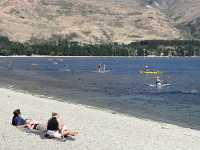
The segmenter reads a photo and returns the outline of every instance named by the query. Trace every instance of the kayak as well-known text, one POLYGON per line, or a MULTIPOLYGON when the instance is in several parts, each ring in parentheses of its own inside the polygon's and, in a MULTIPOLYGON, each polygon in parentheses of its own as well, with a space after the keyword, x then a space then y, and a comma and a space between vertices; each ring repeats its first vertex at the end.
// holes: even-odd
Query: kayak
POLYGON ((161 72, 159 71, 143 71, 140 73, 144 74, 157 75, 161 74, 161 72))
POLYGON ((164 84, 159 85, 155 84, 145 84, 146 86, 155 87, 161 87, 168 86, 172 86, 172 84, 168 84, 166 83, 164 84))

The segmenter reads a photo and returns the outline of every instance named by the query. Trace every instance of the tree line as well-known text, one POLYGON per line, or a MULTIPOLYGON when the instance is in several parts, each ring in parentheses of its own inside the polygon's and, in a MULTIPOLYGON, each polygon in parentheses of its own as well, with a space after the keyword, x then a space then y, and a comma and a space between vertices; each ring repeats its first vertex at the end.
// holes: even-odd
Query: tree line
POLYGON ((200 41, 194 40, 146 40, 134 42, 128 44, 120 43, 112 42, 114 43, 83 43, 69 40, 65 38, 61 38, 53 37, 47 40, 42 40, 32 39, 29 41, 22 43, 14 41, 10 41, 6 36, 0 36, 0 55, 6 56, 15 55, 25 55, 29 56, 34 55, 39 55, 62 56, 146 56, 150 55, 161 56, 200 56, 200 41))

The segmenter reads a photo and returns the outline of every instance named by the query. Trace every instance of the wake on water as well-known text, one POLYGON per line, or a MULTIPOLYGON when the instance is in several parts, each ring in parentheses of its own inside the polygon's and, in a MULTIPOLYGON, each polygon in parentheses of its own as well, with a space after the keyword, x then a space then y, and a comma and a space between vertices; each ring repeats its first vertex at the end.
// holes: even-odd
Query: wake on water
POLYGON ((144 84, 147 86, 154 87, 158 87, 159 89, 159 87, 172 86, 172 84, 166 84, 168 83, 159 85, 155 84, 144 84))
POLYGON ((102 71, 96 71, 94 72, 101 73, 107 73, 112 71, 110 70, 104 70, 102 71))

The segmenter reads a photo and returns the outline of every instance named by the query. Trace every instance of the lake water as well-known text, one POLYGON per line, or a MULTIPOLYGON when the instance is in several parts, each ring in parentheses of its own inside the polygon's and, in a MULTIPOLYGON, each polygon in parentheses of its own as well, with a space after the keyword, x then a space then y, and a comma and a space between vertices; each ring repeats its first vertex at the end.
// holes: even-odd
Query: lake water
POLYGON ((200 129, 200 58, 150 58, 128 57, 98 57, 48 58, 29 58, 23 57, 21 58, 0 58, 0 82, 2 86, 10 87, 50 97, 54 97, 59 100, 92 106, 102 109, 111 110, 116 113, 121 113, 133 116, 171 123, 190 128, 200 129), (155 76, 151 75, 143 75, 138 72, 143 69, 146 64, 151 68, 162 72, 160 78, 173 85, 171 86, 159 88, 146 86, 146 84, 155 84, 155 76), (96 73, 96 65, 101 63, 106 65, 106 70, 110 70, 105 73, 96 73))

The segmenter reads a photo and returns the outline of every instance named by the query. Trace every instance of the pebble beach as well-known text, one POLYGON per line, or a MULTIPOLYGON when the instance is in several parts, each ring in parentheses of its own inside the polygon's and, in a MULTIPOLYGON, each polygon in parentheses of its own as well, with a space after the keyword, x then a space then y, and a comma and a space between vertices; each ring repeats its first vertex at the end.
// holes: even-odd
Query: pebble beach
POLYGON ((36 149, 45 150, 64 150, 68 149, 73 150, 199 150, 200 144, 200 131, 169 124, 139 118, 131 117, 119 114, 115 114, 108 111, 101 110, 81 105, 70 104, 65 102, 61 102, 31 94, 9 89, 1 88, 0 91, 1 98, 0 99, 1 103, 0 108, 1 112, 0 123, 0 150, 32 150, 36 149), (31 118, 45 124, 50 116, 52 112, 58 112, 62 117, 68 129, 72 130, 80 132, 77 136, 65 140, 53 139, 48 139, 43 137, 42 133, 28 133, 11 125, 12 111, 17 108, 20 108, 24 118, 31 118))

